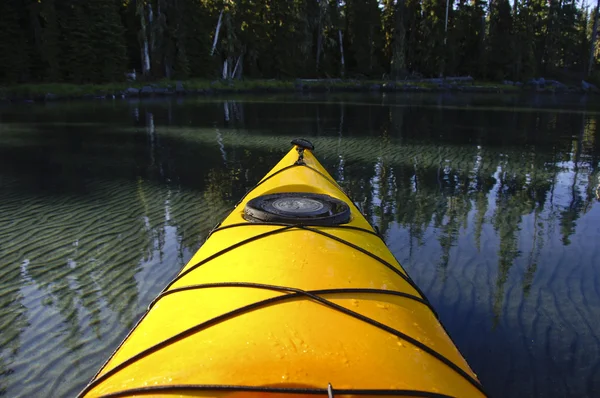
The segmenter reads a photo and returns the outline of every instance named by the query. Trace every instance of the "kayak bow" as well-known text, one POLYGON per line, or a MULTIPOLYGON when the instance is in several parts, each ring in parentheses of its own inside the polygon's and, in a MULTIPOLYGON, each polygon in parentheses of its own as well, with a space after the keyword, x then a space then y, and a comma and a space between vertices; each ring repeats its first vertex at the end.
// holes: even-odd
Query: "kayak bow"
POLYGON ((313 155, 313 145, 304 140, 293 140, 294 147, 241 201, 209 237, 188 263, 151 304, 145 314, 80 395, 114 397, 144 395, 221 397, 232 395, 243 397, 289 397, 320 394, 324 396, 356 396, 481 397, 485 394, 477 378, 444 329, 427 299, 390 252, 383 240, 313 155))

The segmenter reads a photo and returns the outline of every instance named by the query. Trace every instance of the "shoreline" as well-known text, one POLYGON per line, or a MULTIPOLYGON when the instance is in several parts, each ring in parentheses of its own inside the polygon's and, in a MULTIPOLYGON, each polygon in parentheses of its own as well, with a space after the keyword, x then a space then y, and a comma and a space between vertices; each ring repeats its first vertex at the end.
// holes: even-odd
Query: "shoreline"
POLYGON ((285 93, 341 93, 345 92, 398 93, 406 92, 461 93, 528 94, 534 93, 555 94, 599 94, 595 88, 586 90, 581 87, 561 85, 525 85, 517 83, 502 83, 482 82, 446 79, 427 79, 411 81, 374 81, 330 79, 298 79, 294 80, 217 80, 211 81, 203 80, 113 83, 100 85, 56 84, 27 84, 4 87, 0 87, 0 102, 19 103, 47 102, 60 100, 138 98, 177 96, 207 96, 225 94, 262 94, 285 93))

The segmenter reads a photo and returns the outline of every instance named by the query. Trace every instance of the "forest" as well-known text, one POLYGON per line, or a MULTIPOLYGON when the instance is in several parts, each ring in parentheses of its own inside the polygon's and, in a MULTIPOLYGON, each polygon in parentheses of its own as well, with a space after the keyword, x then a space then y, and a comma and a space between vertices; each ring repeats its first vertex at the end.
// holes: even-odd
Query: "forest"
POLYGON ((388 79, 452 76, 471 76, 478 79, 523 81, 539 76, 573 82, 586 78, 597 83, 600 79, 600 72, 595 71, 598 60, 596 41, 600 0, 591 4, 576 0, 408 0, 23 0, 1 0, 0 5, 0 84, 39 83, 100 83, 124 81, 135 72, 136 80, 243 78, 270 79, 317 78, 388 79))

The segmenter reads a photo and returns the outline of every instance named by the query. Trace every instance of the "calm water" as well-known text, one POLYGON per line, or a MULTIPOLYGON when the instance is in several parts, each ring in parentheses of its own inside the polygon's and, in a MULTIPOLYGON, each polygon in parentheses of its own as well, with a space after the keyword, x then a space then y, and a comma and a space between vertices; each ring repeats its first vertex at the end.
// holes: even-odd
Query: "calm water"
POLYGON ((259 97, 131 102, 92 102, 0 107, 0 396, 73 396, 82 388, 138 318, 148 304, 200 246, 207 233, 289 148, 289 141, 298 135, 312 139, 322 162, 384 234, 389 247, 434 304, 451 335, 492 396, 600 397, 600 105, 576 99, 410 95, 392 96, 361 96, 331 97, 259 97))

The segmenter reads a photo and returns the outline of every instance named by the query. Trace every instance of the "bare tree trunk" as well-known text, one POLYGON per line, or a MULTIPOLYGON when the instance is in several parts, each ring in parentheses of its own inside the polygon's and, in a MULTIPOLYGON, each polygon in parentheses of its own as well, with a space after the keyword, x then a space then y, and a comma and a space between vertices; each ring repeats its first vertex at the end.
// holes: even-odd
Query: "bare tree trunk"
POLYGON ((241 54, 240 54, 237 60, 234 68, 231 74, 231 78, 235 78, 240 79, 241 77, 241 72, 242 68, 241 65, 243 57, 243 53, 241 54))
POLYGON ((149 3, 148 6, 148 22, 150 26, 150 52, 153 56, 154 55, 155 49, 155 40, 156 42, 155 34, 155 30, 153 24, 154 17, 151 3, 149 3))
POLYGON ((142 75, 147 77, 150 73, 150 46, 148 42, 148 32, 146 20, 146 9, 142 0, 137 0, 136 7, 136 14, 140 16, 140 24, 141 28, 137 38, 141 41, 140 48, 142 60, 142 75))
POLYGON ((338 28, 339 42, 341 58, 341 77, 344 77, 345 73, 345 62, 344 58, 343 41, 343 35, 340 28, 339 30, 338 28))
POLYGON ((445 21, 445 28, 444 45, 448 44, 447 43, 447 39, 448 25, 449 5, 449 0, 446 0, 446 4, 445 21))
POLYGON ((147 28, 145 13, 145 9, 142 1, 138 0, 137 7, 137 13, 139 14, 140 18, 141 29, 140 34, 142 42, 141 49, 142 71, 143 76, 146 76, 150 74, 151 68, 150 55, 147 28))
POLYGON ((224 104, 224 117, 226 122, 229 122, 230 120, 229 102, 227 101, 225 101, 224 104))
POLYGON ((223 64, 223 68, 222 77, 223 79, 227 79, 229 74, 228 73, 228 59, 225 59, 224 63, 223 64))
POLYGON ((222 22, 223 10, 220 13, 217 25, 215 30, 215 34, 211 51, 211 56, 213 55, 217 44, 220 30, 222 22))
POLYGON ((596 50, 596 44, 599 12, 600 8, 600 0, 598 0, 597 5, 595 11, 594 22, 592 32, 590 47, 590 53, 587 73, 588 77, 591 74, 596 50))
POLYGON ((322 35, 320 23, 319 24, 319 29, 317 42, 316 59, 316 69, 318 72, 320 63, 320 58, 322 47, 322 35))

